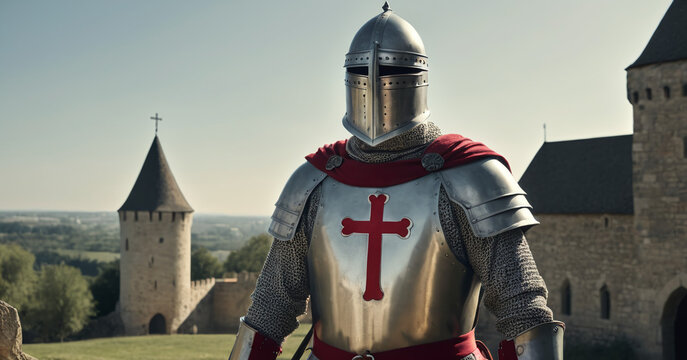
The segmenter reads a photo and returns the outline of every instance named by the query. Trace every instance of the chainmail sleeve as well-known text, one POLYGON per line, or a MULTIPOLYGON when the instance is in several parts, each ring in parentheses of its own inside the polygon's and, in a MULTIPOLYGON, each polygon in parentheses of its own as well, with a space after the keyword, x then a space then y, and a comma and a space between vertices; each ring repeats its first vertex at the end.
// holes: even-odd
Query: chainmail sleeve
POLYGON ((309 285, 307 255, 309 242, 320 197, 319 185, 313 192, 306 207, 306 211, 299 224, 293 239, 286 241, 274 239, 262 270, 257 282, 255 290, 251 296, 252 302, 245 317, 245 322, 269 338, 279 343, 298 327, 297 317, 305 313, 309 294, 309 285))
POLYGON ((482 281, 484 305, 497 317, 496 328, 507 338, 512 338, 533 326, 552 321, 552 312, 547 305, 547 291, 545 283, 539 273, 523 232, 519 229, 510 230, 492 237, 477 238, 472 231, 464 211, 460 206, 450 201, 442 188, 439 204, 442 225, 449 245, 459 261, 472 268, 482 281))

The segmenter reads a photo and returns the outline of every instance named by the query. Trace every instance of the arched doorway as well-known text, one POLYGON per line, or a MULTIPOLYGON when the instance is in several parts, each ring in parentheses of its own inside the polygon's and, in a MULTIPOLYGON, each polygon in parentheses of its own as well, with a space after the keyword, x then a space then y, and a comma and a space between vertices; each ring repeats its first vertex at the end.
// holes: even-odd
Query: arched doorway
POLYGON ((671 293, 665 304, 661 323, 663 338, 663 359, 668 360, 687 359, 687 343, 682 339, 687 339, 687 289, 682 286, 671 293))
POLYGON ((683 296, 683 297, 678 307, 675 320, 675 324, 676 354, 676 359, 687 359, 687 342, 684 341, 687 339, 687 296, 683 296))
POLYGON ((150 321, 149 326, 149 334, 166 334, 166 322, 164 316, 158 313, 159 314, 154 315, 150 321))

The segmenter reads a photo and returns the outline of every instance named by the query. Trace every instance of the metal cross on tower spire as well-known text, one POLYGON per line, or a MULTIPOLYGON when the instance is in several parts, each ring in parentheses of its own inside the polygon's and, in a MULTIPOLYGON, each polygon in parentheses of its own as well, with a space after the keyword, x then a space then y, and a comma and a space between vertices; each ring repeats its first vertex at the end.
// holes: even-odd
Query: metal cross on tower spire
POLYGON ((154 117, 150 117, 151 120, 155 120, 155 134, 157 137, 158 127, 158 122, 163 120, 159 117, 157 112, 154 117))

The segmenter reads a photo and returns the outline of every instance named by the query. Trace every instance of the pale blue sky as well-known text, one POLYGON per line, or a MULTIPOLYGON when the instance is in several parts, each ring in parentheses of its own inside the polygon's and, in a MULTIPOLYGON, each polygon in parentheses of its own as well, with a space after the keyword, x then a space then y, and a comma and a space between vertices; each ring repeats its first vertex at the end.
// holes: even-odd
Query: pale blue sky
MULTIPOLYGON (((305 156, 323 144, 349 136, 340 124, 345 104, 342 63, 349 44, 358 27, 381 11, 383 1, 353 0, 336 2, 314 1, 36 1, 0 0, 0 210, 20 209, 114 211, 123 203, 135 180, 154 135, 154 122, 148 118, 158 112, 162 118, 159 134, 165 153, 183 193, 197 212, 242 215, 269 215, 284 182, 305 156)), ((632 132, 631 106, 626 100, 624 68, 638 57, 671 1, 583 0, 406 1, 393 0, 390 7, 416 27, 424 41, 430 61, 429 104, 433 121, 446 132, 456 132, 483 142, 508 157, 518 178, 542 143, 542 122, 547 124, 549 141, 627 134, 632 132)))

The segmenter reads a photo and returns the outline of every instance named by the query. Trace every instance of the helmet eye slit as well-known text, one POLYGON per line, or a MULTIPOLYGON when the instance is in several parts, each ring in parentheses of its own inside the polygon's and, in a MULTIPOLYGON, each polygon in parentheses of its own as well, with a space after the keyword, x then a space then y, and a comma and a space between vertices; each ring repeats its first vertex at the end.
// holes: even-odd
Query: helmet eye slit
POLYGON ((359 75, 362 75, 367 76, 368 74, 368 67, 348 67, 347 70, 347 72, 359 75))
POLYGON ((379 73, 378 71, 379 76, 396 75, 412 75, 417 74, 423 71, 423 70, 415 68, 396 66, 388 66, 380 65, 379 68, 379 73))

